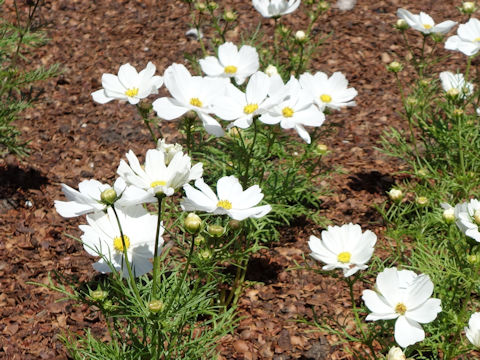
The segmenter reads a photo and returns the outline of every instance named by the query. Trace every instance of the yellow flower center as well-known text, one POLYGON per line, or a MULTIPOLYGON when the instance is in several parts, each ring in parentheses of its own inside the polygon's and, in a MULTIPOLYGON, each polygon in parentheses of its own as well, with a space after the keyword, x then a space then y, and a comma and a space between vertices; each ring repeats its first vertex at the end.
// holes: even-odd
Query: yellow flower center
POLYGON ((122 238, 119 236, 114 238, 113 243, 114 249, 119 252, 123 252, 124 248, 123 243, 124 242, 126 248, 127 250, 130 246, 130 241, 128 236, 124 235, 123 236, 123 240, 125 240, 122 243, 122 238))
POLYGON ((406 305, 402 303, 398 303, 395 307, 395 312, 401 315, 404 315, 407 310, 406 305))
POLYGON ((293 109, 289 107, 285 107, 284 109, 283 107, 282 113, 284 117, 292 117, 294 113, 294 110, 293 109))
POLYGON ((162 186, 166 185, 166 182, 161 180, 156 180, 158 181, 153 181, 150 185, 150 187, 154 188, 158 186, 162 186))
POLYGON ((235 74, 237 71, 237 67, 232 65, 228 65, 230 66, 225 66, 224 68, 224 72, 227 74, 235 74))
POLYGON ((342 263, 346 263, 350 262, 351 257, 351 253, 349 252, 342 252, 338 254, 337 259, 338 261, 342 263))
POLYGON ((324 94, 320 96, 320 100, 325 103, 330 103, 332 100, 331 96, 326 94, 324 94))
POLYGON ((190 104, 197 107, 202 107, 203 105, 203 103, 197 98, 191 98, 190 100, 190 104))
POLYGON ((130 88, 125 91, 125 95, 129 97, 133 97, 137 95, 138 95, 139 89, 137 88, 130 88))
POLYGON ((244 113, 247 114, 251 114, 257 110, 258 108, 258 104, 249 104, 244 107, 244 113))
POLYGON ((478 37, 474 39, 474 42, 480 42, 480 37, 478 37))
POLYGON ((217 203, 217 207, 224 208, 225 210, 229 210, 232 209, 232 203, 228 200, 221 200, 217 203))
POLYGON ((429 29, 433 28, 432 27, 432 25, 428 24, 423 24, 423 27, 428 30, 429 29))

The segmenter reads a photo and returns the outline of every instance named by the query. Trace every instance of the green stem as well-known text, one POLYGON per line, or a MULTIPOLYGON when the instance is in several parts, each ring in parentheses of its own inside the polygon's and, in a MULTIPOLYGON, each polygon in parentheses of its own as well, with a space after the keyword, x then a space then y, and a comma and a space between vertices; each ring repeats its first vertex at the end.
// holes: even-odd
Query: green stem
POLYGON ((279 19, 278 17, 274 17, 274 57, 275 65, 278 66, 278 34, 277 36, 279 23, 278 20, 279 19))
POLYGON ((458 141, 460 164, 463 177, 464 176, 466 175, 464 157, 463 146, 462 131, 463 115, 458 115, 457 124, 458 129, 457 130, 458 141))
POLYGON ((245 172, 243 176, 242 177, 241 182, 244 189, 247 187, 249 178, 249 171, 250 167, 257 136, 258 131, 256 118, 254 115, 253 120, 254 135, 250 149, 248 155, 246 158, 245 163, 245 172))
MULTIPOLYGON (((125 243, 125 238, 121 225, 117 212, 114 205, 111 205, 112 209, 116 218, 117 224, 119 228, 120 235, 122 242, 123 254, 125 263, 125 267, 126 265, 129 276, 129 280, 130 278, 129 284, 134 293, 140 305, 142 302, 140 294, 136 285, 135 279, 132 271, 130 262, 128 258, 127 247, 125 243)), ((123 273, 123 268, 122 271, 123 273)))
MULTIPOLYGON (((137 110, 143 121, 150 133, 152 140, 157 144, 158 139, 155 134, 150 124, 149 117, 150 109, 143 108, 140 104, 136 105, 137 110)), ((159 129, 160 135, 162 138, 162 135, 160 131, 159 129)))
POLYGON ((162 203, 165 196, 162 194, 157 196, 158 203, 158 207, 157 224, 156 230, 155 245, 153 263, 153 274, 152 295, 152 299, 157 299, 157 287, 159 262, 159 258, 158 254, 160 233, 161 223, 162 203))

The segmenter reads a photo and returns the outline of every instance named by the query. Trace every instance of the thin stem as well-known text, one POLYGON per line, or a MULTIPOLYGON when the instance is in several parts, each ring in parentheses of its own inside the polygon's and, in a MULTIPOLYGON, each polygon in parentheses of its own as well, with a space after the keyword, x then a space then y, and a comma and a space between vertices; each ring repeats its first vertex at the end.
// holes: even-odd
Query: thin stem
POLYGON ((161 223, 162 207, 162 203, 165 196, 162 194, 157 196, 158 204, 157 225, 156 230, 155 245, 153 263, 153 274, 152 295, 152 299, 157 299, 157 282, 159 263, 158 249, 159 249, 158 243, 159 243, 161 223))
POLYGON ((277 67, 278 63, 278 34, 277 36, 279 23, 278 20, 279 19, 278 17, 274 17, 274 58, 275 64, 277 67))
MULTIPOLYGON (((131 288, 136 296, 139 303, 142 303, 141 297, 137 287, 128 257, 127 248, 125 242, 125 238, 121 225, 117 212, 114 205, 111 205, 112 209, 116 218, 117 224, 119 228, 120 235, 122 243, 122 247, 125 264, 129 275, 129 280, 130 278, 129 284, 131 288)), ((123 268, 122 271, 123 273, 123 268)))
MULTIPOLYGON (((155 134, 150 124, 149 118, 150 109, 147 109, 143 107, 139 104, 137 104, 136 107, 138 112, 142 118, 149 131, 153 141, 157 144, 158 139, 155 134)), ((160 135, 162 137, 163 137, 160 131, 159 129, 160 135)))
POLYGON ((253 118, 254 135, 248 156, 246 157, 245 172, 245 173, 242 178, 242 184, 243 188, 246 188, 248 184, 249 176, 249 171, 251 163, 251 158, 252 158, 255 145, 258 131, 256 119, 256 117, 253 118))
POLYGON ((457 130, 458 141, 460 164, 463 177, 466 174, 465 167, 464 157, 462 135, 462 126, 463 120, 462 122, 463 115, 458 115, 457 124, 458 129, 457 130))

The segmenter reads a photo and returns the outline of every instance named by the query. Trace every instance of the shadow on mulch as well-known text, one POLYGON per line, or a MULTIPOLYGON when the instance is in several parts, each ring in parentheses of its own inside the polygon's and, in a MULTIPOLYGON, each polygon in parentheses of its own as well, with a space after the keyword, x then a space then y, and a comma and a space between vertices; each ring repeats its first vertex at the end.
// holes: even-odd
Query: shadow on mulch
POLYGON ((269 262, 269 259, 260 257, 262 258, 253 258, 249 261, 246 276, 246 280, 249 281, 261 282, 267 284, 275 283, 278 279, 278 275, 284 268, 279 264, 275 262, 269 262))
POLYGON ((364 190, 372 194, 383 194, 392 188, 395 183, 394 179, 389 175, 383 174, 377 171, 372 171, 370 172, 360 172, 353 175, 349 177, 349 183, 347 184, 351 190, 358 191, 364 190))

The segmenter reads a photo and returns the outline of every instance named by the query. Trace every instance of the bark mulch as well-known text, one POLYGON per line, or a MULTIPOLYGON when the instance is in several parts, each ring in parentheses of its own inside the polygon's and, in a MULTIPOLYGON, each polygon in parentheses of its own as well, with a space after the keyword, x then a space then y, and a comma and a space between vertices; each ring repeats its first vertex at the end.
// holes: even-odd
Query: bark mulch
MULTIPOLYGON (((79 220, 63 220, 53 209, 53 200, 63 198, 59 184, 65 183, 75 188, 81 180, 93 178, 103 182, 112 181, 119 161, 130 148, 139 155, 152 146, 148 132, 140 123, 134 107, 114 102, 102 106, 94 103, 89 94, 101 87, 101 75, 106 72, 116 73, 120 65, 128 62, 141 69, 151 60, 160 74, 173 62, 184 62, 183 54, 198 51, 199 43, 184 36, 189 22, 188 5, 176 0, 99 0, 49 0, 40 11, 40 19, 46 26, 51 42, 31 54, 29 66, 62 64, 64 74, 43 84, 45 92, 41 101, 18 121, 18 126, 32 149, 30 156, 20 160, 12 156, 0 160, 0 353, 1 359, 68 359, 58 337, 66 331, 79 332, 89 327, 101 337, 104 330, 98 316, 84 308, 63 302, 54 302, 60 296, 30 282, 47 283, 49 272, 56 271, 85 281, 93 277, 92 260, 79 244, 65 234, 79 235, 79 220)), ((403 7, 415 12, 422 10, 431 14, 438 22, 448 19, 458 20, 457 1, 359 0, 353 10, 343 12, 333 7, 317 26, 321 33, 333 33, 320 53, 315 55, 311 65, 311 71, 343 72, 358 91, 357 106, 330 114, 326 121, 335 125, 335 133, 323 140, 331 151, 326 160, 327 164, 342 171, 318 184, 332 190, 330 195, 324 197, 320 213, 335 224, 354 222, 374 231, 382 242, 384 229, 381 218, 372 206, 386 201, 385 193, 399 177, 395 175, 403 165, 384 156, 375 148, 383 131, 390 126, 404 126, 399 115, 400 103, 393 76, 385 71, 385 64, 404 54, 400 37, 392 28, 397 8, 403 7)), ((246 289, 239 305, 240 326, 219 343, 220 359, 352 359, 336 343, 338 339, 297 321, 302 318, 312 320, 312 309, 327 316, 344 318, 348 328, 350 303, 344 284, 308 271, 288 271, 296 263, 304 263, 302 255, 314 266, 319 266, 309 259, 307 241, 311 234, 319 234, 322 229, 309 222, 300 220, 282 231, 282 239, 254 257, 247 277, 254 284, 246 289)), ((267 24, 266 33, 272 29, 273 20, 263 19, 254 11, 250 1, 225 1, 238 12, 242 29, 253 29, 259 20, 267 24)), ((295 13, 283 19, 295 30, 302 29, 305 19, 295 13)), ((175 137, 173 121, 162 129, 171 142, 175 137)), ((239 33, 230 33, 229 39, 239 42, 239 33)), ((6 8, 11 9, 11 0, 6 2, 6 8)), ((360 299, 361 289, 356 289, 360 299)), ((453 61, 462 61, 454 56, 453 61)))

